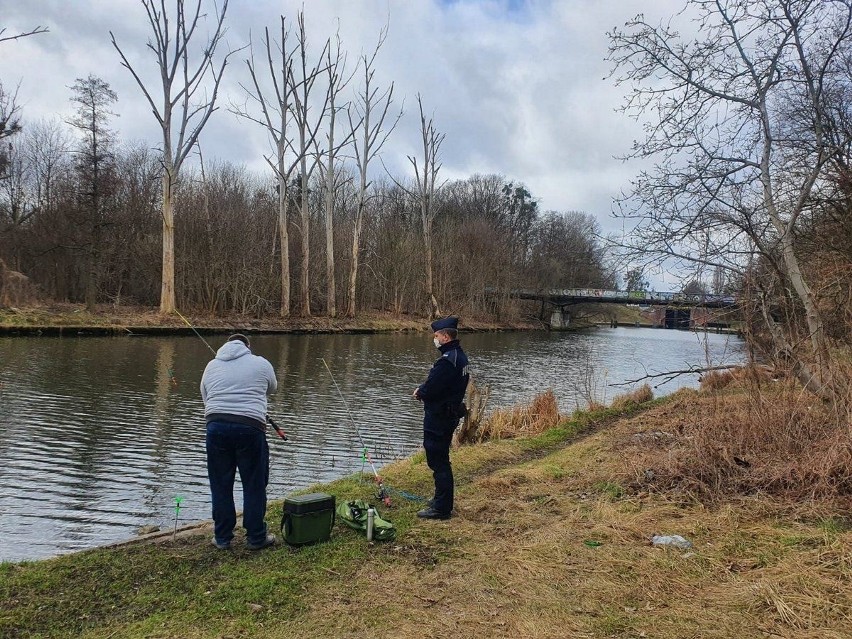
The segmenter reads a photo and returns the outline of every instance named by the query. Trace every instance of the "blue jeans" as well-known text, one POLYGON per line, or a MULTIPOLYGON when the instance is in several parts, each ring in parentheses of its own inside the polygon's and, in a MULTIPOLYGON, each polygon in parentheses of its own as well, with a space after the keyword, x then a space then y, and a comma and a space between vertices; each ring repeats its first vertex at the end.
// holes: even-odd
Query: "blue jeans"
POLYGON ((207 424, 206 439, 207 464, 211 493, 215 540, 219 543, 228 543, 233 539, 236 522, 236 513, 233 493, 236 469, 239 473, 243 487, 243 524, 249 544, 260 544, 266 540, 267 528, 265 521, 266 505, 266 488, 269 476, 269 450, 265 433, 255 427, 235 423, 214 421, 207 424))

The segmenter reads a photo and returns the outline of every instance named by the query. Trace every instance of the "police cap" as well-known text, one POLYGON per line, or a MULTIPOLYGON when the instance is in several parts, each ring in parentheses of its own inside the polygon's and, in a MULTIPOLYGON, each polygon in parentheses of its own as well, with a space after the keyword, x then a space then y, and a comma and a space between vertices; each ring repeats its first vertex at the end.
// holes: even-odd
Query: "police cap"
POLYGON ((435 321, 431 323, 431 328, 433 332, 435 332, 446 329, 457 329, 458 323, 458 318, 453 316, 443 318, 435 321))

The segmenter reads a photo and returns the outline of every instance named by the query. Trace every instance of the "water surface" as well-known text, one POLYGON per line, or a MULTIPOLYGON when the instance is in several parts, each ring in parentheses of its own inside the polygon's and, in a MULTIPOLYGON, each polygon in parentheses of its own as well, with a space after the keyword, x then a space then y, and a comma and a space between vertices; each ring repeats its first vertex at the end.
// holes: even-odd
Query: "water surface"
MULTIPOLYGON (((203 408, 198 383, 211 352, 198 337, 122 337, 0 337, 0 555, 0 561, 41 558, 131 538, 141 525, 173 526, 175 497, 182 496, 181 523, 210 518, 210 501, 205 468, 203 408)), ((252 351, 271 360, 279 379, 279 391, 270 399, 270 412, 291 438, 285 443, 270 435, 271 460, 270 499, 280 499, 293 490, 362 470, 362 441, 379 465, 412 453, 420 447, 422 408, 411 396, 437 355, 428 333, 417 334, 253 336, 252 351)), ((657 372, 743 360, 743 344, 734 337, 657 329, 603 328, 581 333, 510 332, 461 335, 477 383, 491 386, 490 408, 511 405, 552 387, 566 413, 591 397, 603 402, 630 388, 611 385, 657 372)), ((680 376, 655 389, 657 396, 697 382, 697 375, 680 376)), ((222 345, 223 337, 207 338, 214 348, 222 345)))

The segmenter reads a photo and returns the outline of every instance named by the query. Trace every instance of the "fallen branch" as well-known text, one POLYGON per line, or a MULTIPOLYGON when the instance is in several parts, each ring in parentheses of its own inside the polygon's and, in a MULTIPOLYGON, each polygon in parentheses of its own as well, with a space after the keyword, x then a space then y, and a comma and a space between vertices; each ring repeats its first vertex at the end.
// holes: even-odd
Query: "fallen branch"
POLYGON ((619 383, 612 383, 608 386, 620 386, 634 384, 648 379, 664 377, 665 379, 653 387, 655 388, 682 375, 734 369, 742 368, 746 365, 740 364, 732 364, 730 365, 723 365, 708 367, 691 367, 687 369, 663 372, 662 373, 648 374, 633 380, 629 380, 619 383))

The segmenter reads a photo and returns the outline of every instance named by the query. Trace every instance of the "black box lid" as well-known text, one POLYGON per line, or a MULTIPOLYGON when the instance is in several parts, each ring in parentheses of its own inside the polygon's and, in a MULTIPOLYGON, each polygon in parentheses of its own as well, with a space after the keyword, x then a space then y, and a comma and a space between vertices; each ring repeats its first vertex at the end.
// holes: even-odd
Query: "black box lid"
POLYGON ((335 496, 324 493, 311 493, 309 494, 286 497, 283 506, 285 512, 296 514, 332 509, 335 507, 335 496))

